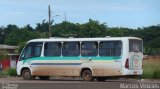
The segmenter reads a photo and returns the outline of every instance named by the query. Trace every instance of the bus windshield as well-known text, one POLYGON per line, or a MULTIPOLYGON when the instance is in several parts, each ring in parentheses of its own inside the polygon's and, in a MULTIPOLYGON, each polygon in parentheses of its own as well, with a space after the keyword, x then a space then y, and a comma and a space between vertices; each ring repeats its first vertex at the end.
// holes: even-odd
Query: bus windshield
POLYGON ((43 43, 41 42, 35 42, 31 43, 27 44, 27 45, 24 49, 21 55, 20 60, 34 57, 39 57, 41 55, 41 51, 43 43))
POLYGON ((134 39, 135 40, 131 39, 129 41, 129 52, 142 52, 143 51, 142 46, 142 40, 138 40, 134 39))

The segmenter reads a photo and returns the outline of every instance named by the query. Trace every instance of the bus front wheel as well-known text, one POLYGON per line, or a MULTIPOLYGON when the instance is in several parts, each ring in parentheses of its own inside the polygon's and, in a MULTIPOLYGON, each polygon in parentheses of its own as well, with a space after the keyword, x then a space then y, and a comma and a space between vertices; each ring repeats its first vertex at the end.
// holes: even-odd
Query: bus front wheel
POLYGON ((82 77, 84 81, 93 81, 94 79, 93 75, 92 77, 92 72, 89 70, 84 70, 82 73, 82 77))
POLYGON ((34 78, 35 77, 31 76, 31 73, 29 69, 24 69, 22 72, 22 76, 24 80, 30 80, 34 78))

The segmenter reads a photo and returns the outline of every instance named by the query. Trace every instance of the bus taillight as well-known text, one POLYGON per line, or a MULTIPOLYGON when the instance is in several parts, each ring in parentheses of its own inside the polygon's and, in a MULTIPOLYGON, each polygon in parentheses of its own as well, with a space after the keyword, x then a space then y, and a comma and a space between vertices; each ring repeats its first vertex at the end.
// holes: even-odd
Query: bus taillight
POLYGON ((125 68, 129 69, 129 58, 127 58, 125 64, 125 68))

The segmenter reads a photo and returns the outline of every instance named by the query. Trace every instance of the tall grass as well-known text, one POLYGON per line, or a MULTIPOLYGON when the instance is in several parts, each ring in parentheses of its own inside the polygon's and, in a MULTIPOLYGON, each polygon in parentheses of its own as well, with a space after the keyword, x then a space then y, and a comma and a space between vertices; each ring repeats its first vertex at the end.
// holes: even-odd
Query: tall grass
POLYGON ((144 60, 143 63, 143 73, 142 78, 149 79, 160 79, 160 59, 151 59, 147 60, 144 60))
POLYGON ((1 71, 0 72, 0 77, 15 76, 17 76, 16 69, 14 68, 8 68, 8 69, 1 71))

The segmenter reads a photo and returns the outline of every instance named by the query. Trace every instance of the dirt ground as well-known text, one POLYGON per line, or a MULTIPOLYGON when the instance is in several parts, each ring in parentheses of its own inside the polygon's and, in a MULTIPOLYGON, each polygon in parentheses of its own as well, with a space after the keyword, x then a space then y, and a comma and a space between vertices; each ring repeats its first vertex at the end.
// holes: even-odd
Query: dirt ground
POLYGON ((144 55, 144 59, 143 57, 144 60, 153 61, 160 61, 160 56, 150 56, 144 55))

